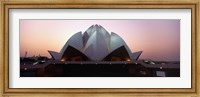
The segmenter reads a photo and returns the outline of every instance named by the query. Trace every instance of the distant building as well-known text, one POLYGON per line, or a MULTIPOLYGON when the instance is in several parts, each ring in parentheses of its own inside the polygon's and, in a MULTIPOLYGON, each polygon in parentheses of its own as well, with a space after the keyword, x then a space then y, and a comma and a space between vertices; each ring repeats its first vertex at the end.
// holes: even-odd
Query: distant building
POLYGON ((61 50, 60 52, 50 51, 48 51, 54 60, 67 61, 134 61, 138 59, 142 52, 143 51, 137 51, 139 52, 132 53, 130 49, 125 42, 120 36, 113 32, 112 31, 110 35, 101 25, 93 25, 90 27, 82 34, 82 32, 79 32, 75 34, 69 39, 61 50))

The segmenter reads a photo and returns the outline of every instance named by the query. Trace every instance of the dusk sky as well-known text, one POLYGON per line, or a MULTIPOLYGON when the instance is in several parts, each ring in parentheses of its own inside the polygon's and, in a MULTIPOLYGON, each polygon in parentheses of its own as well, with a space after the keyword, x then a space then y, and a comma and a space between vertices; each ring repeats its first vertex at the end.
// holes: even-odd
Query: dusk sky
POLYGON ((107 20, 20 20, 20 57, 24 57, 26 51, 28 52, 27 56, 30 57, 34 55, 40 55, 44 56, 51 57, 47 50, 50 50, 60 52, 60 51, 64 45, 72 35, 80 31, 83 33, 93 24, 98 24, 104 27, 109 33, 113 32, 117 34, 122 37, 131 50, 132 52, 143 51, 142 56, 141 54, 140 59, 150 59, 160 61, 180 61, 180 20, 173 19, 167 20, 166 19, 156 20, 149 19, 143 20, 133 20, 135 19, 129 20, 112 20, 107 20))

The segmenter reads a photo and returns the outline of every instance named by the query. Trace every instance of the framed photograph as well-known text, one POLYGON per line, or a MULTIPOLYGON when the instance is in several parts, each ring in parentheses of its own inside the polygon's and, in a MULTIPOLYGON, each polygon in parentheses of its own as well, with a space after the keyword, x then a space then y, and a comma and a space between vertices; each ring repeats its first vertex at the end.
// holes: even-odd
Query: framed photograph
POLYGON ((136 1, 88 1, 11 1, 2 0, 1 3, 1 39, 1 79, 1 88, 2 92, 1 96, 18 96, 23 95, 27 96, 33 95, 38 97, 43 96, 61 96, 65 97, 72 96, 131 96, 135 97, 142 96, 150 96, 199 97, 199 63, 198 59, 199 19, 199 0, 183 1, 146 1, 142 2, 136 1))

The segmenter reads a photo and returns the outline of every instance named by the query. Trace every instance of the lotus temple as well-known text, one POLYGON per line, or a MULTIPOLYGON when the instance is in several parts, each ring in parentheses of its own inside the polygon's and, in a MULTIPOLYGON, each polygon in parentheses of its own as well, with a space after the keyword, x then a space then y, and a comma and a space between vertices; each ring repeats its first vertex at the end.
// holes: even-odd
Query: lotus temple
POLYGON ((138 59, 142 53, 142 51, 133 52, 128 46, 125 42, 120 36, 113 32, 109 33, 106 29, 101 26, 96 24, 88 28, 84 33, 78 32, 73 35, 67 40, 65 44, 60 51, 55 51, 47 50, 51 56, 51 59, 45 56, 41 56, 27 57, 25 52, 25 57, 20 58, 20 77, 180 77, 180 61, 154 61, 150 59, 138 59))
POLYGON ((100 25, 99 25, 95 24, 97 25, 93 25, 87 29, 84 33, 80 32, 78 32, 72 36, 71 37, 66 43, 60 51, 60 52, 53 51, 49 51, 50 54, 54 60, 67 61, 134 61, 138 59, 142 52, 142 51, 135 52, 133 53, 125 42, 120 36, 113 32, 111 32, 111 34, 104 28, 100 25))

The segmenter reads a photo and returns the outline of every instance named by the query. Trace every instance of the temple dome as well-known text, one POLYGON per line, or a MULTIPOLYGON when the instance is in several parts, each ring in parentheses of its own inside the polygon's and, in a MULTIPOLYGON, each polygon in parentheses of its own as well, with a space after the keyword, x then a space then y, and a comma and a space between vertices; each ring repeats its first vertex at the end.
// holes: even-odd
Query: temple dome
POLYGON ((70 38, 63 47, 60 52, 49 51, 49 52, 53 59, 57 60, 72 61, 118 61, 137 60, 141 54, 143 52, 142 51, 134 53, 132 53, 130 49, 125 42, 120 36, 113 32, 110 35, 109 33, 106 29, 101 26, 96 24, 91 26, 82 34, 82 32, 78 32, 76 33, 71 37, 70 38), (73 51, 73 55, 72 53, 73 51))

